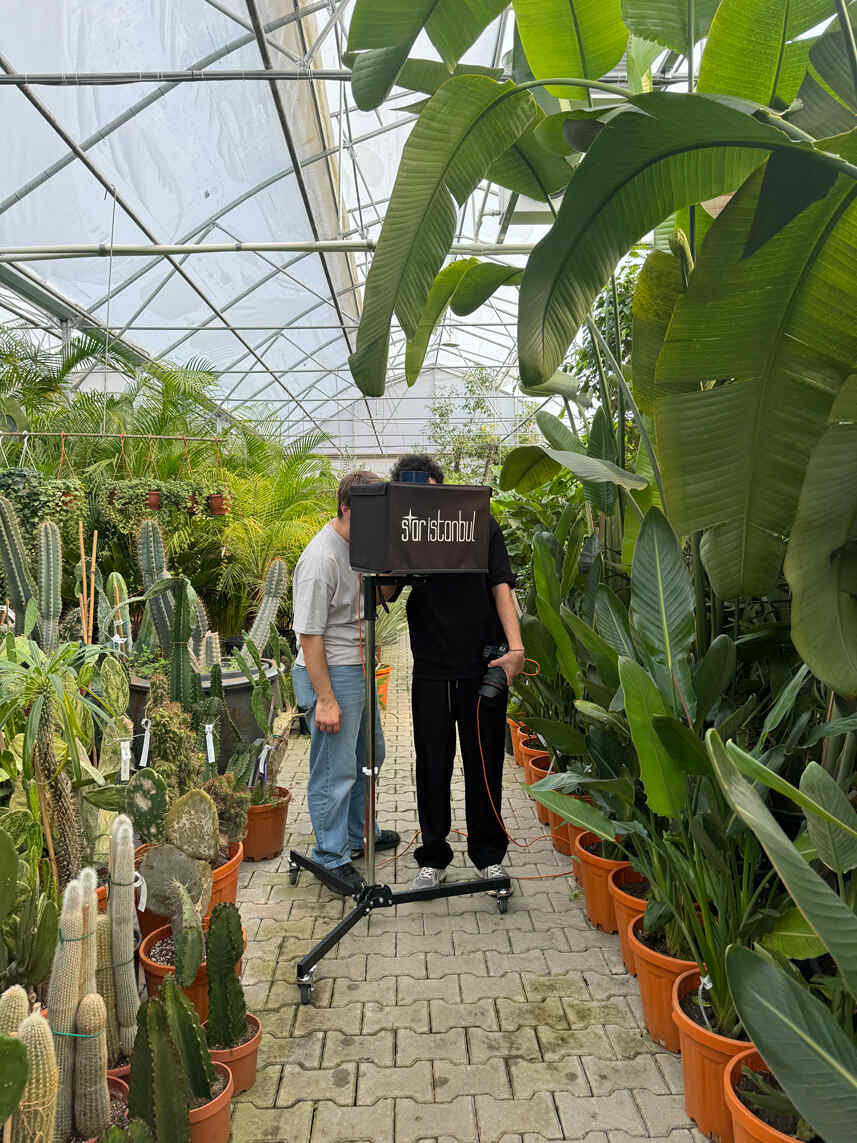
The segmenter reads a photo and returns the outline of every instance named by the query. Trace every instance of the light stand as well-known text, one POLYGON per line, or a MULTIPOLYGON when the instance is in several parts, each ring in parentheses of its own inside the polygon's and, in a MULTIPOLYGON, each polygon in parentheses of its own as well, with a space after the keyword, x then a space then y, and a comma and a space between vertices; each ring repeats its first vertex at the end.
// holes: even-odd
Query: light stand
MULTIPOLYGON (((365 642, 366 720, 365 728, 366 750, 366 812, 364 824, 364 851, 367 869, 366 884, 354 897, 355 907, 297 964, 296 975, 302 1004, 309 1003, 313 986, 312 978, 317 965, 357 923, 374 910, 418 901, 495 891, 499 913, 506 913, 511 888, 508 876, 444 883, 429 889, 393 891, 387 884, 376 883, 375 850, 377 767, 375 763, 376 749, 376 638, 377 590, 380 585, 400 585, 414 581, 415 577, 404 575, 384 576, 366 572, 362 577, 365 642)), ((289 878, 292 885, 296 884, 301 869, 308 870, 330 887, 334 881, 331 873, 306 856, 293 850, 289 854, 289 878)), ((344 881, 339 887, 345 895, 352 895, 344 881)))

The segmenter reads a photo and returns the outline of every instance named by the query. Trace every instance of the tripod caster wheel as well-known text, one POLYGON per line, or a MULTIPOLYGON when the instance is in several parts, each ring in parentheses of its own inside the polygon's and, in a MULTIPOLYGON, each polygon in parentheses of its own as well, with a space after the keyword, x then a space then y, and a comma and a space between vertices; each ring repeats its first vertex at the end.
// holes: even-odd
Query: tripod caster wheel
POLYGON ((300 999, 302 1005, 306 1005, 310 1003, 312 994, 312 983, 299 983, 300 999))
POLYGON ((497 906, 499 914, 506 914, 508 907, 508 896, 497 896, 497 906))
POLYGON ((289 881, 290 885, 295 886, 297 883, 299 877, 300 871, 299 867, 295 866, 289 868, 289 881))

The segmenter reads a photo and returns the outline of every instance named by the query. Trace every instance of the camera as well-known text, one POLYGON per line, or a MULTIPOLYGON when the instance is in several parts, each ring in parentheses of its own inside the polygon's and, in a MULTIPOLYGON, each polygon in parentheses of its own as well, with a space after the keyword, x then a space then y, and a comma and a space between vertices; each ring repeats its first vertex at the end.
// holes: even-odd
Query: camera
POLYGON ((498 645, 486 645, 481 655, 486 668, 481 680, 478 695, 485 699, 505 699, 508 689, 508 682, 506 674, 502 667, 496 666, 490 667, 486 665, 507 654, 509 647, 505 644, 498 645))

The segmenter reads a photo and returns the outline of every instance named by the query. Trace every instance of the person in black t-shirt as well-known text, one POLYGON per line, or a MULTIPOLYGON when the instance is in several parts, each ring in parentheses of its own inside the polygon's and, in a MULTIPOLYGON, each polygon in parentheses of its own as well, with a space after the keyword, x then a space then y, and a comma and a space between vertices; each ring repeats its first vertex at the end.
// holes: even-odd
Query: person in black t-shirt
MULTIPOLYGON (((510 682, 524 667, 524 655, 516 606, 512 592, 515 582, 501 529, 491 516, 488 574, 444 574, 428 576, 413 585, 406 608, 414 662, 412 701, 418 811, 422 843, 414 853, 420 869, 412 887, 430 889, 443 880, 454 854, 447 839, 451 829, 450 787, 457 736, 464 769, 468 854, 484 878, 501 876, 508 842, 500 817, 506 710, 503 699, 482 699, 477 708, 479 684, 487 665, 501 666, 510 682), (507 644, 508 652, 488 664, 482 659, 485 646, 507 644)), ((432 458, 419 453, 401 457, 390 476, 397 481, 405 471, 425 471, 431 483, 443 483, 443 472, 432 458)))

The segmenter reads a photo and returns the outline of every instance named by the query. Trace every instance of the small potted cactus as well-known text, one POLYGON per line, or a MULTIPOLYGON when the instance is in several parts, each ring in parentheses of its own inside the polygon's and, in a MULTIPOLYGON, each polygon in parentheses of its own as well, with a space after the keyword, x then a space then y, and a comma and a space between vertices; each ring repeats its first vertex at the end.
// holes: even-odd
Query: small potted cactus
POLYGON ((212 1059, 228 1065, 232 1073, 236 1096, 250 1089, 255 1082, 258 1050, 261 1038, 261 1024, 258 1018, 247 1012, 243 989, 233 967, 244 951, 240 913, 234 904, 222 903, 215 907, 210 918, 206 944, 208 978, 209 1016, 205 1026, 212 1059))

